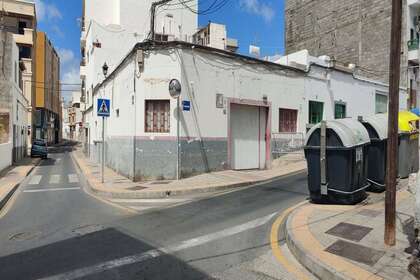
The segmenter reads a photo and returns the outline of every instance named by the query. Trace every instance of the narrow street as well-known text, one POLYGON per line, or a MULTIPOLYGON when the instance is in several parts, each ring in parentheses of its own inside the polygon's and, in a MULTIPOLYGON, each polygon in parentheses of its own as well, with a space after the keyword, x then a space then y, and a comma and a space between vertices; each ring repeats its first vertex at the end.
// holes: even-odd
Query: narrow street
MULTIPOLYGON (((60 147, 38 166, 20 187, 0 221, 0 274, 3 279, 224 279, 224 271, 231 270, 270 251, 269 234, 273 220, 284 210, 306 199, 306 175, 301 173, 272 183, 229 192, 214 194, 208 197, 189 198, 191 202, 137 214, 93 197, 84 191, 85 183, 73 162, 69 153, 72 147, 60 147)), ((225 279, 244 279, 239 269, 225 279)), ((248 279, 256 279, 248 272, 248 279)), ((257 279, 269 279, 261 276, 257 279)))

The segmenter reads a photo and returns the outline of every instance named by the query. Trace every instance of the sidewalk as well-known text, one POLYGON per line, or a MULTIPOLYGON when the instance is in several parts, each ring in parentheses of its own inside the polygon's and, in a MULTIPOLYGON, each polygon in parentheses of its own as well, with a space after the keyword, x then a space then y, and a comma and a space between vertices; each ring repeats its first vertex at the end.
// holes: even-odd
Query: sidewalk
POLYGON ((35 167, 40 161, 39 157, 34 159, 28 157, 20 161, 18 165, 12 166, 0 172, 0 211, 12 196, 21 183, 26 177, 35 167))
POLYGON ((370 194, 369 198, 361 204, 353 206, 319 205, 308 203, 296 209, 289 215, 286 225, 286 238, 288 246, 300 263, 320 279, 397 279, 402 280, 417 279, 408 272, 409 259, 413 245, 414 233, 413 224, 414 218, 415 196, 408 191, 408 179, 399 183, 400 189, 397 193, 397 243, 395 247, 388 247, 384 245, 384 194, 370 194))
POLYGON ((89 161, 79 148, 71 154, 73 158, 87 179, 88 184, 92 191, 102 196, 113 198, 122 198, 126 199, 135 198, 164 198, 169 196, 184 195, 225 190, 259 183, 268 182, 284 176, 306 170, 306 162, 302 153, 288 154, 273 162, 273 168, 269 170, 241 171, 233 171, 231 170, 204 174, 176 181, 133 182, 125 177, 118 174, 109 168, 105 168, 105 183, 101 184, 101 172, 100 165, 89 161))

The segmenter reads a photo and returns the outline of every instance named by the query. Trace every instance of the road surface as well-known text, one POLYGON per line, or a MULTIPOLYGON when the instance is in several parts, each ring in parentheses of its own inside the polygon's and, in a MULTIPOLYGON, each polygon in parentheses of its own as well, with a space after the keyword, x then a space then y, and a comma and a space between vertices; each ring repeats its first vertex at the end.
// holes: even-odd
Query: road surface
POLYGON ((227 192, 203 196, 169 199, 166 204, 161 201, 116 201, 123 205, 130 204, 131 210, 136 208, 141 213, 135 213, 95 198, 84 191, 86 182, 70 157, 71 147, 59 147, 40 164, 22 184, 0 222, 0 279, 210 279, 274 279, 247 267, 260 257, 270 252, 269 235, 273 221, 282 211, 307 199, 306 174, 293 175, 268 184, 227 192), (141 212, 143 208, 155 208, 152 211, 141 212))

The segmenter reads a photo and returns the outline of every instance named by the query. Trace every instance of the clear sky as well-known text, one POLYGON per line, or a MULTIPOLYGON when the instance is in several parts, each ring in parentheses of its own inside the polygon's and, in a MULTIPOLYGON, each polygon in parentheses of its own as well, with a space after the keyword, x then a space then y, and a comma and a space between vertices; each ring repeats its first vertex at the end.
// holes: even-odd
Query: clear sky
MULTIPOLYGON (((199 16, 199 24, 203 26, 210 21, 227 25, 228 37, 238 39, 240 48, 239 52, 243 54, 248 54, 249 45, 254 44, 260 46, 262 55, 282 54, 284 50, 284 37, 283 33, 284 27, 284 0, 230 0, 227 5, 215 13, 199 16)), ((61 58, 61 73, 62 83, 79 83, 80 43, 80 33, 79 20, 81 16, 81 0, 35 0, 37 7, 38 25, 38 29, 45 31, 50 39, 53 43, 61 58)), ((63 95, 67 100, 69 95, 69 90, 76 89, 80 87, 63 86, 63 95)), ((212 1, 208 0, 198 0, 201 6, 200 9, 204 9, 212 1)))

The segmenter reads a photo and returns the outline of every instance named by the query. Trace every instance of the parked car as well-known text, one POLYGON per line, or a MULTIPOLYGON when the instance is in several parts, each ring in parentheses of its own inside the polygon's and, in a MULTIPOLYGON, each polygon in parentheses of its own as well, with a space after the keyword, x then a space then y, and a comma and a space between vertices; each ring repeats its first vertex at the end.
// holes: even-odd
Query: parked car
POLYGON ((39 156, 40 157, 44 159, 46 159, 48 156, 48 149, 46 141, 45 141, 41 139, 38 139, 33 142, 31 150, 31 157, 39 156))

